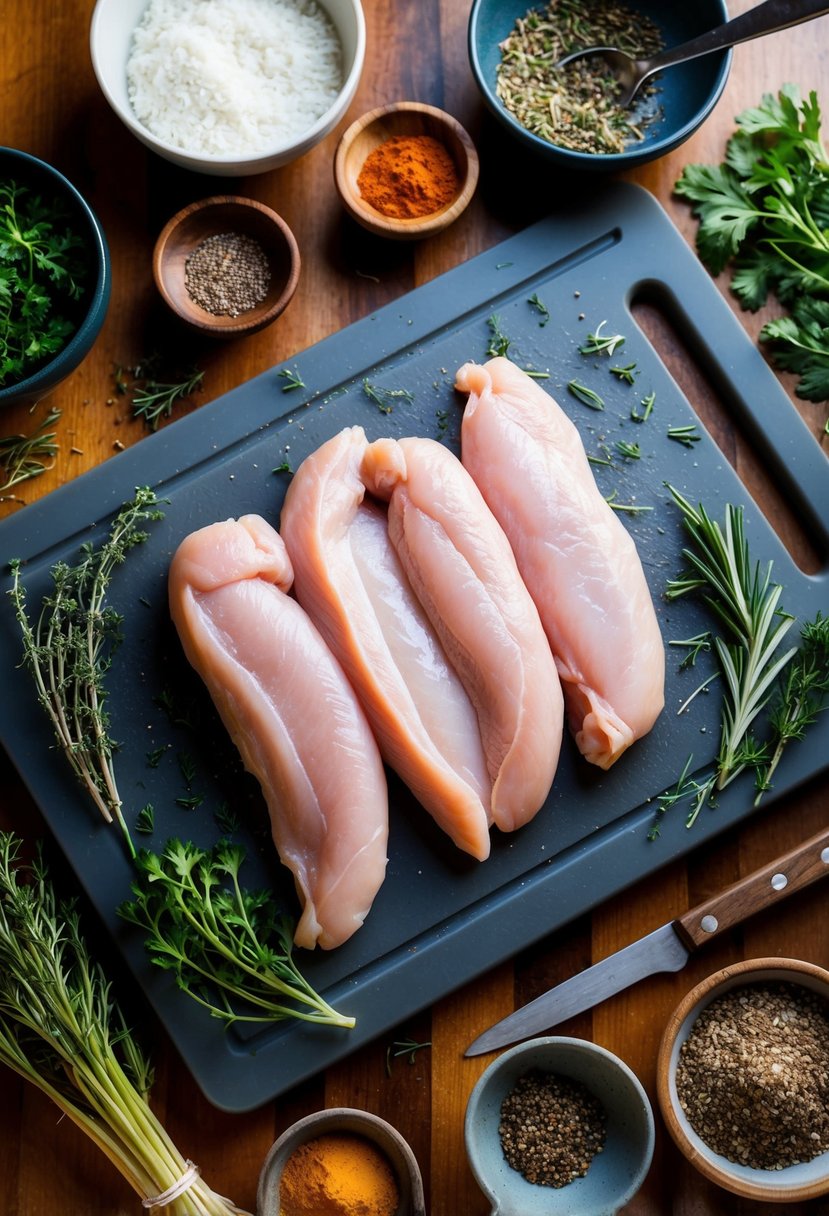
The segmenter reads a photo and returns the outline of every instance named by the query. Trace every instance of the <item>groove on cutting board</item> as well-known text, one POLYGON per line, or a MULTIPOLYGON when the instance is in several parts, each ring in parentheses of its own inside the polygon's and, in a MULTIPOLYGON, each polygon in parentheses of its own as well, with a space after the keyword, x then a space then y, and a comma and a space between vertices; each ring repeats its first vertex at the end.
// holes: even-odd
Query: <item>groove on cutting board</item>
POLYGON ((804 573, 813 574, 820 570, 822 564, 818 552, 794 510, 789 496, 782 492, 773 474, 766 468, 741 420, 728 409, 712 378, 684 341, 680 329, 673 322, 668 311, 654 294, 644 290, 631 301, 631 311, 656 352, 681 389, 726 458, 746 485, 768 522, 772 525, 794 561, 804 573))

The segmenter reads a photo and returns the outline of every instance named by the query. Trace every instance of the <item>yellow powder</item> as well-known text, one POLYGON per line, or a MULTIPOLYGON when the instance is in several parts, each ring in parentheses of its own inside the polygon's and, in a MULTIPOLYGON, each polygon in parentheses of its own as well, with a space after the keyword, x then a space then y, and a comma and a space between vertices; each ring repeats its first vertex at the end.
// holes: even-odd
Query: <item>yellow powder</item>
POLYGON ((399 1204, 399 1191, 394 1173, 386 1156, 376 1145, 362 1136, 346 1133, 332 1133, 322 1135, 298 1147, 291 1155, 282 1171, 280 1182, 280 1216, 396 1216, 399 1204))

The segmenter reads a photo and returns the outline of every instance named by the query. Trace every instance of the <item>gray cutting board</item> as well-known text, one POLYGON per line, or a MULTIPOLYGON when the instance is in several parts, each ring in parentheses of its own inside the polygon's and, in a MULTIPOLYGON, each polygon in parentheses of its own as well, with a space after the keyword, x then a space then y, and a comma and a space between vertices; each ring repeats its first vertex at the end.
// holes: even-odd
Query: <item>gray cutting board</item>
MULTIPOLYGON (((175 834, 207 844, 221 834, 212 812, 231 803, 242 821, 237 837, 249 848, 246 884, 270 883, 295 910, 291 881, 275 859, 259 792, 240 767, 204 691, 183 660, 165 606, 168 559, 186 532, 220 518, 258 511, 275 523, 290 473, 273 471, 287 461, 295 469, 305 455, 345 425, 362 424, 370 437, 428 433, 457 450, 462 402, 451 386, 460 363, 485 359, 493 313, 517 363, 550 375, 542 382, 576 421, 589 454, 603 458, 618 439, 641 444, 641 460, 594 466, 602 492, 653 510, 622 516, 640 548, 666 642, 691 636, 712 625, 705 610, 688 598, 670 605, 663 599, 664 582, 682 569, 683 530, 663 485, 666 480, 721 519, 726 502, 743 505, 753 558, 772 562, 788 609, 804 620, 829 609, 825 514, 829 485, 825 457, 702 267, 656 202, 641 189, 618 183, 573 210, 549 218, 297 356, 287 365, 298 370, 306 388, 286 393, 275 367, 17 514, 0 526, 0 556, 23 556, 30 602, 38 603, 56 559, 73 560, 82 541, 101 539, 113 514, 137 484, 150 484, 168 501, 165 518, 116 576, 110 600, 124 616, 124 640, 109 679, 119 785, 132 814, 151 801, 157 812, 153 848, 175 834), (825 565, 814 578, 799 572, 630 314, 632 298, 644 295, 663 310, 741 424, 752 434, 766 466, 800 516, 825 565), (601 323, 627 340, 611 361, 580 355, 578 345, 601 323), (205 796, 199 810, 184 811, 180 753, 197 767, 191 790, 205 796), (590 410, 565 391, 572 378, 602 394, 605 410, 590 410), (365 395, 363 383, 406 392, 385 414, 365 395), (667 427, 695 423, 703 438, 690 450, 667 438, 667 427), (631 422, 630 409, 652 390, 657 399, 647 424, 631 422), (156 699, 168 689, 189 725, 173 724, 156 699), (636 365, 633 386, 610 375, 608 363, 636 365), (169 746, 156 769, 146 762, 149 751, 169 746), (528 301, 535 294, 549 310, 549 321, 528 301)), ((680 716, 675 712, 708 669, 679 672, 680 650, 668 650, 667 707, 655 729, 606 774, 585 765, 567 739, 554 789, 535 821, 513 837, 495 833, 491 859, 479 865, 457 851, 393 779, 389 873, 366 924, 348 944, 329 955, 299 953, 301 966, 332 1003, 357 1016, 353 1032, 284 1023, 252 1034, 227 1033, 147 962, 138 932, 117 920, 113 910, 128 894, 131 874, 117 830, 102 824, 54 750, 28 675, 17 666, 21 648, 10 608, 0 621, 5 694, 0 703, 2 739, 79 878, 206 1096, 225 1110, 247 1110, 279 1094, 582 912, 752 813, 751 782, 738 782, 688 831, 681 811, 665 819, 659 840, 648 842, 656 795, 675 782, 688 755, 702 769, 716 751, 720 703, 715 689, 680 716)), ((828 754, 819 730, 788 751, 768 803, 824 769, 828 754)))

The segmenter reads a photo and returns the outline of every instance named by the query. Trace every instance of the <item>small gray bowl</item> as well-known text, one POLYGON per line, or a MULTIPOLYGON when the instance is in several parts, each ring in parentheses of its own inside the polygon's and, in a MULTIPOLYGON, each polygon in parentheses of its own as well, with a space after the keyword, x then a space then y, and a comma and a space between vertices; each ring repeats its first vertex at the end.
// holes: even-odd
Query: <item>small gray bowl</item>
POLYGON ((611 1216, 635 1195, 648 1173, 654 1150, 654 1118, 647 1094, 630 1068, 611 1052, 590 1042, 568 1037, 543 1037, 520 1044, 501 1054, 484 1072, 470 1095, 465 1118, 465 1143, 470 1164, 479 1185, 492 1202, 492 1216, 611 1216), (534 1069, 580 1081, 602 1103, 608 1119, 604 1150, 593 1159, 586 1175, 558 1189, 529 1183, 505 1161, 498 1131, 502 1102, 520 1078, 534 1069))
MULTIPOLYGON (((708 117, 724 90, 732 60, 732 50, 713 53, 663 71, 658 82, 663 118, 645 129, 643 140, 630 143, 622 153, 598 154, 575 151, 552 143, 526 129, 503 105, 496 91, 501 42, 511 33, 517 19, 524 16, 530 8, 543 8, 542 0, 473 0, 468 27, 468 53, 473 74, 484 101, 499 122, 524 145, 555 166, 577 172, 612 172, 625 170, 664 155, 688 139, 708 117)), ((660 29, 665 46, 675 46, 728 20, 725 0, 699 0, 692 4, 679 4, 669 0, 626 0, 625 6, 653 20, 660 29)))
POLYGON ((257 1194, 257 1216, 280 1216, 279 1194, 281 1174, 289 1157, 299 1146, 325 1134, 338 1133, 351 1133, 360 1135, 376 1144, 385 1154, 396 1176, 401 1200, 394 1216, 425 1216, 425 1204, 421 1172, 411 1147, 396 1129, 382 1118, 364 1110, 349 1108, 332 1108, 311 1114, 290 1126, 274 1143, 265 1160, 260 1175, 257 1194))

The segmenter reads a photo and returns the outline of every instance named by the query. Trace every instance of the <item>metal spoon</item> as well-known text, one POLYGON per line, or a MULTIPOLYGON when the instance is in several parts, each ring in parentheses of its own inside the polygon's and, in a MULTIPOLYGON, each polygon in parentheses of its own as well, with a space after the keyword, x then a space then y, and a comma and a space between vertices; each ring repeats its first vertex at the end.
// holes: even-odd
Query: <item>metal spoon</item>
POLYGON ((558 61, 557 68, 578 58, 600 56, 607 62, 622 87, 622 93, 615 101, 623 108, 629 106, 643 82, 654 73, 662 69, 775 32, 829 13, 829 4, 824 0, 766 0, 743 14, 674 48, 670 48, 647 59, 636 59, 617 48, 595 46, 572 52, 558 61))

